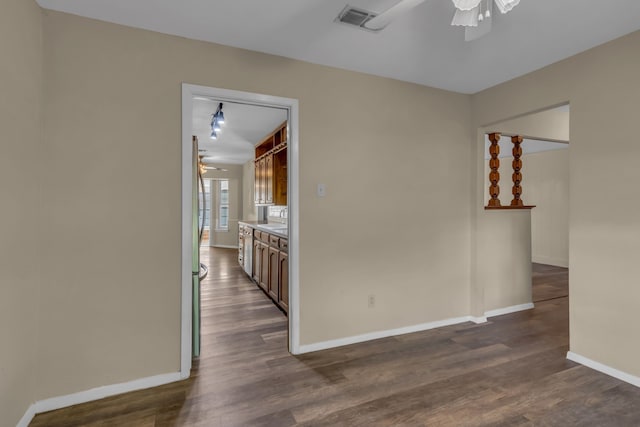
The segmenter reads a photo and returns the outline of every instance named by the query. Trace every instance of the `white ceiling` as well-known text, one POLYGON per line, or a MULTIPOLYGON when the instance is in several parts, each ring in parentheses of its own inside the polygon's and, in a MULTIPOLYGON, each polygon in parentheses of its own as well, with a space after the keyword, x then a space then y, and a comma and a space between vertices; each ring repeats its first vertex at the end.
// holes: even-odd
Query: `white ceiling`
POLYGON ((481 39, 468 43, 464 41, 464 28, 449 26, 455 8, 450 0, 428 0, 392 23, 380 33, 368 32, 333 22, 346 3, 375 12, 380 12, 395 4, 398 0, 165 0, 37 0, 42 7, 135 27, 269 53, 316 63, 378 75, 464 93, 473 93, 519 76, 636 30, 640 29, 640 0, 524 0, 507 15, 494 14, 493 32, 481 39))
POLYGON ((198 97, 193 100, 192 132, 198 137, 200 151, 200 155, 204 155, 203 162, 210 164, 242 164, 254 158, 255 152, 255 145, 287 119, 287 110, 282 109, 235 103, 223 101, 223 110, 225 118, 225 124, 221 126, 221 130, 216 140, 210 139, 211 127, 211 116, 216 110, 220 101, 198 97))

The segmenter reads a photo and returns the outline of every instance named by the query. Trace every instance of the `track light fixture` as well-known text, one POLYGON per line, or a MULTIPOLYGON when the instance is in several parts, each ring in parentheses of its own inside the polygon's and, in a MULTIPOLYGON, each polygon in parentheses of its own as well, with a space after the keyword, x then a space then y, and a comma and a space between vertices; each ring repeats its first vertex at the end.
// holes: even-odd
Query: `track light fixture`
POLYGON ((222 110, 223 103, 220 103, 218 108, 217 115, 217 122, 220 124, 224 124, 225 122, 224 114, 222 110))
POLYGON ((223 103, 219 103, 218 107, 216 111, 211 118, 211 139, 217 139, 217 136, 221 129, 220 125, 224 124, 225 122, 224 114, 222 110, 223 106, 223 103))

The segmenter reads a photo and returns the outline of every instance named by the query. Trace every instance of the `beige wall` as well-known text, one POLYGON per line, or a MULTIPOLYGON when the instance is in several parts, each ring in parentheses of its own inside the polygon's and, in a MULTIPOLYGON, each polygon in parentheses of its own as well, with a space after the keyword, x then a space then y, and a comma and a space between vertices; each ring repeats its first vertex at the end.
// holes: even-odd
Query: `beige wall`
POLYGON ((469 171, 460 165, 469 164, 470 100, 468 96, 336 69, 49 12, 45 20, 46 124, 48 155, 46 202, 52 211, 46 222, 48 255, 42 262, 48 272, 42 298, 51 302, 41 312, 43 334, 39 354, 40 376, 39 399, 178 370, 180 313, 180 94, 182 82, 296 98, 300 103, 300 255, 301 345, 469 314, 469 171), (327 196, 319 200, 314 194, 318 181, 327 184, 327 196), (392 112, 397 119, 381 127, 378 118, 392 112), (376 294, 376 308, 367 308, 367 295, 376 294), (329 110, 334 120, 324 120, 329 110))
POLYGON ((42 146, 42 121, 41 117, 42 85, 42 12, 33 1, 17 0, 4 0, 0 9, 0 190, 2 197, 0 215, 0 426, 16 425, 36 396, 36 380, 35 373, 38 333, 37 329, 39 297, 38 290, 41 274, 39 242, 40 230, 42 146))
MULTIPOLYGON (((243 165, 211 164, 214 166, 227 170, 226 172, 215 170, 209 170, 204 174, 204 179, 209 179, 213 178, 229 180, 229 231, 215 231, 216 211, 212 211, 213 217, 209 245, 225 247, 231 246, 238 247, 238 222, 243 209, 243 165)), ((213 206, 215 210, 217 196, 216 189, 212 187, 213 189, 213 206)))
POLYGON ((531 211, 532 253, 532 262, 568 267, 569 253, 569 148, 528 154, 522 156, 523 164, 523 197, 526 202, 537 206, 531 211))
MULTIPOLYGON (((474 129, 512 117, 571 101, 571 148, 569 152, 570 173, 569 260, 571 269, 570 288, 570 349, 575 353, 636 376, 640 375, 640 341, 636 339, 637 309, 640 298, 640 289, 637 285, 637 261, 640 257, 640 217, 636 214, 640 204, 633 189, 635 183, 640 181, 640 170, 635 164, 640 152, 637 142, 637 101, 640 97, 640 85, 636 84, 640 71, 640 32, 636 32, 538 71, 479 93, 472 97, 474 129)), ((482 167, 478 161, 472 164, 476 172, 474 200, 482 201, 482 167)), ((484 213, 478 208, 474 212, 479 235, 488 233, 491 227, 480 219, 484 213)), ((478 279, 472 285, 473 293, 481 292, 478 279)), ((514 221, 506 221, 501 226, 518 226, 514 221)), ((477 144, 482 138, 478 132, 477 144)))
POLYGON ((478 254, 479 260, 476 275, 476 280, 481 280, 482 289, 480 294, 474 295, 472 303, 477 310, 473 314, 477 316, 483 316, 486 312, 531 303, 532 299, 532 293, 531 280, 532 276, 531 253, 531 210, 518 210, 516 211, 487 211, 483 220, 484 227, 480 227, 477 235, 478 241, 478 254))
POLYGON ((489 126, 492 132, 499 132, 508 135, 520 135, 525 137, 550 141, 569 142, 570 119, 569 121, 570 112, 556 109, 552 109, 527 115, 518 118, 505 121, 489 126))

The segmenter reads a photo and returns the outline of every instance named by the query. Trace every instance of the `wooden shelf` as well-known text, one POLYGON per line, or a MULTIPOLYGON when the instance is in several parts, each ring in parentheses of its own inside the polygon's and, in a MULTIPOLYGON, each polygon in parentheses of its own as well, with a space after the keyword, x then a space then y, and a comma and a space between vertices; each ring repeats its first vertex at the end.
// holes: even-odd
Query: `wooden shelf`
POLYGON ((280 125, 259 144, 255 148, 255 196, 254 201, 257 206, 282 205, 281 206, 287 205, 287 122, 285 121, 280 125))
POLYGON ((484 209, 487 210, 532 210, 530 209, 537 207, 534 205, 517 206, 513 206, 507 205, 509 206, 485 206, 484 209))
POLYGON ((286 145, 287 139, 287 123, 286 121, 281 124, 260 143, 256 145, 255 150, 255 158, 258 159, 263 156, 282 146, 286 145))

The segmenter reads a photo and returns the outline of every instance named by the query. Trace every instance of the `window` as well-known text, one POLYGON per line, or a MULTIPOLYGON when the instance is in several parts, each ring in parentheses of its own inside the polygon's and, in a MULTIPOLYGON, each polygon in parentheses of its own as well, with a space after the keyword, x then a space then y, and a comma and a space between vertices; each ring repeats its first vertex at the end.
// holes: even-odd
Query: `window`
POLYGON ((216 183, 217 187, 218 203, 218 214, 216 220, 216 231, 229 231, 229 180, 217 180, 216 183))
POLYGON ((202 195, 200 194, 198 199, 199 201, 199 225, 204 221, 204 229, 208 231, 210 226, 211 210, 211 191, 210 180, 204 180, 204 187, 205 203, 203 203, 202 195), (207 209, 203 209, 203 205, 205 205, 207 209))

